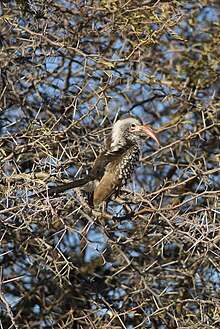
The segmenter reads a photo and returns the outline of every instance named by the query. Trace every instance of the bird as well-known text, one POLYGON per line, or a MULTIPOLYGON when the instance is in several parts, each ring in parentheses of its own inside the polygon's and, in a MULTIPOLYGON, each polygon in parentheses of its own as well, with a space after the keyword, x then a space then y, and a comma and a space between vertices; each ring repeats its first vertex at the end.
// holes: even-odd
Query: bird
POLYGON ((126 185, 130 180, 134 172, 136 166, 138 165, 141 152, 142 139, 143 137, 152 138, 160 146, 160 143, 156 133, 147 125, 142 124, 141 120, 134 117, 131 117, 117 120, 113 125, 110 137, 105 149, 101 152, 95 160, 89 173, 82 178, 62 185, 49 188, 47 192, 49 196, 53 195, 54 196, 66 190, 80 187, 89 194, 88 200, 91 207, 99 206, 103 201, 109 201, 113 195, 118 196, 122 187, 126 185))

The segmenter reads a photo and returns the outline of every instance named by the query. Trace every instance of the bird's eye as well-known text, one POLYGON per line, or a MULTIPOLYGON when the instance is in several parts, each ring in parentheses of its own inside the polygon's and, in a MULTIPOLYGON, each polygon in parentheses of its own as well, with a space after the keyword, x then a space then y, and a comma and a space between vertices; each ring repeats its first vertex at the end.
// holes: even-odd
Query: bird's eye
POLYGON ((135 128, 136 126, 135 122, 134 124, 133 122, 131 125, 131 128, 135 128))

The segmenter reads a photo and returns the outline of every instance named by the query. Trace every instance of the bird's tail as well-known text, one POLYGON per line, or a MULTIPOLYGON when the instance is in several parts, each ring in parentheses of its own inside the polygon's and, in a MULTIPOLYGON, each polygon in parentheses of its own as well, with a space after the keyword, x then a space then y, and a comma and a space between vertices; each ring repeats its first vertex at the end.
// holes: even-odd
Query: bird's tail
MULTIPOLYGON (((69 183, 65 183, 65 184, 59 186, 55 186, 44 191, 40 192, 39 193, 40 194, 52 196, 55 196, 69 189, 71 189, 79 187, 84 185, 90 181, 92 179, 88 176, 83 177, 85 178, 78 179, 69 183)), ((38 193, 34 195, 32 197, 37 195, 38 193)))

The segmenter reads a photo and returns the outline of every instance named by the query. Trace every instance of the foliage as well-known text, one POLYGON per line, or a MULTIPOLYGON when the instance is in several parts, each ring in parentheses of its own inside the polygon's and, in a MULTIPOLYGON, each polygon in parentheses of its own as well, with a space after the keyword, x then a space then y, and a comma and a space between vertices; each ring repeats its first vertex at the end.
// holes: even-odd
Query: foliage
POLYGON ((1 5, 0 60, 1 84, 0 103, 0 150, 1 180, 0 191, 1 245, 0 260, 2 268, 1 281, 1 328, 218 328, 220 323, 219 268, 219 188, 219 137, 220 133, 219 94, 219 17, 218 2, 205 0, 191 1, 124 1, 108 0, 40 1, 4 1, 1 5), (143 155, 133 183, 124 188, 121 196, 110 203, 106 211, 88 209, 86 197, 81 190, 68 191, 57 198, 42 197, 39 192, 50 186, 57 185, 83 175, 90 167, 110 131, 111 123, 125 112, 138 116, 157 130, 162 145, 158 150, 152 140, 143 145, 143 155))

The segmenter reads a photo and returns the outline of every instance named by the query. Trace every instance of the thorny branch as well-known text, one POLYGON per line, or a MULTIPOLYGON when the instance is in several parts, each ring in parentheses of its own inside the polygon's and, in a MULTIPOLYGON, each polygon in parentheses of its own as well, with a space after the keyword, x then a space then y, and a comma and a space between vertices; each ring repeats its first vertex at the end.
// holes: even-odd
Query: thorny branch
POLYGON ((218 328, 220 307, 219 288, 220 185, 219 174, 220 117, 219 104, 219 34, 217 2, 203 0, 188 2, 154 1, 104 1, 9 1, 1 4, 0 100, 0 265, 2 269, 0 323, 1 328, 124 328, 218 328), (79 188, 70 189, 55 197, 39 192, 85 177, 110 133, 112 123, 123 114, 134 115, 157 130, 162 146, 158 150, 150 140, 144 143, 141 162, 131 183, 125 187, 119 197, 111 200, 107 207, 89 209, 86 193, 79 188))

